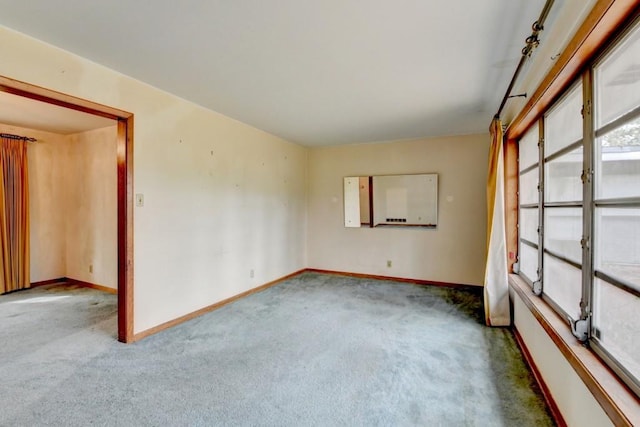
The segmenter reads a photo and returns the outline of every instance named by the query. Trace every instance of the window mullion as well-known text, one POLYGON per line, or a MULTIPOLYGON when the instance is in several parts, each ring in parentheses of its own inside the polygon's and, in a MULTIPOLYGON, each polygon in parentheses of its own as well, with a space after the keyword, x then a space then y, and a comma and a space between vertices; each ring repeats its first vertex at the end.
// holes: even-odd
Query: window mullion
POLYGON ((539 148, 539 169, 538 204, 538 278, 533 284, 533 292, 540 297, 543 291, 543 267, 544 233, 544 203, 545 199, 544 182, 545 169, 544 152, 544 115, 538 120, 539 124, 538 150, 539 148))
POLYGON ((583 81, 583 175, 583 225, 582 248, 582 298, 580 303, 581 315, 580 320, 587 321, 585 333, 577 338, 585 340, 591 335, 591 319, 593 304, 592 296, 593 292, 593 241, 594 193, 594 149, 595 143, 594 139, 593 92, 593 74, 591 69, 587 69, 582 77, 583 81))

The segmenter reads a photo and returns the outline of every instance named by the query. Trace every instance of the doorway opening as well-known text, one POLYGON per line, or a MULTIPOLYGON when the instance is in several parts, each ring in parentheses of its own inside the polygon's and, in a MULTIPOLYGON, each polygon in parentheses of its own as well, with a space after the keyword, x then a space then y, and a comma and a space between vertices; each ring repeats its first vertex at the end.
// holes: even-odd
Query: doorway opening
POLYGON ((0 76, 0 91, 11 94, 113 120, 117 121, 117 140, 116 145, 117 157, 117 298, 118 340, 126 343, 134 341, 133 318, 133 166, 133 114, 128 112, 23 82, 0 76))

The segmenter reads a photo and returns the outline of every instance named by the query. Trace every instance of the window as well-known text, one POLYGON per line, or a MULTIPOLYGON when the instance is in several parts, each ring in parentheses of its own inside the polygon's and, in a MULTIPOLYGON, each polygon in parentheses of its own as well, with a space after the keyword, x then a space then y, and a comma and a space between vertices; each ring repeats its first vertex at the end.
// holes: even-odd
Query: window
POLYGON ((583 103, 582 85, 579 81, 544 117, 544 143, 542 149, 544 160, 544 188, 543 197, 544 221, 543 234, 544 238, 543 261, 543 293, 564 317, 579 318, 582 288, 581 269, 582 251, 581 247, 582 231, 583 190, 581 178, 583 166, 583 128, 581 112, 583 103))
POLYGON ((637 385, 640 378, 640 241, 640 60, 640 29, 637 27, 600 61, 594 67, 594 100, 595 110, 594 172, 593 233, 594 263, 591 279, 593 286, 593 312, 591 342, 593 348, 620 370, 622 375, 637 385))
POLYGON ((539 262, 538 258, 539 238, 539 150, 538 146, 539 138, 539 130, 537 126, 533 126, 520 141, 519 165, 520 173, 519 210, 520 248, 520 271, 530 284, 539 280, 539 262))
POLYGON ((520 273, 566 321, 582 327, 586 334, 575 332, 640 396, 640 252, 640 60, 640 26, 636 23, 631 30, 580 76, 565 93, 519 141, 520 187, 519 200, 520 273), (542 144, 537 145, 538 135, 543 135, 542 144))

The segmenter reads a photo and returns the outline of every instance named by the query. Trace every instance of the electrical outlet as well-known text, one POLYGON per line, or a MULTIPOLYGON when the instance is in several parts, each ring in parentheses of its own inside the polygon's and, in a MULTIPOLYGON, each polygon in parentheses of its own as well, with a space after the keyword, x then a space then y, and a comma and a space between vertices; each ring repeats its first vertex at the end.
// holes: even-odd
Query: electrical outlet
POLYGON ((254 269, 251 269, 250 272, 250 278, 254 278, 254 269))
POLYGON ((89 273, 93 273, 93 266, 91 263, 89 266, 89 273))
POLYGON ((392 267, 392 262, 391 260, 387 260, 387 267, 390 268, 392 267))

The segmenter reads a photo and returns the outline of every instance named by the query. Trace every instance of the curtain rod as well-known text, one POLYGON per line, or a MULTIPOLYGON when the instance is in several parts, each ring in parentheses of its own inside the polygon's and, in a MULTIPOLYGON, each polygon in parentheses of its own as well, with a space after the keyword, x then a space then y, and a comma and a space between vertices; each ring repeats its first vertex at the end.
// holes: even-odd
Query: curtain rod
POLYGON ((35 142, 39 141, 35 138, 5 133, 0 133, 0 137, 12 139, 16 139, 23 140, 29 142, 35 142))
MULTIPOLYGON (((526 44, 522 51, 522 55, 498 110, 494 117, 498 120, 507 100, 511 98, 511 92, 520 73, 526 61, 531 55, 533 51, 539 44, 538 34, 544 29, 544 23, 555 0, 547 0, 543 8, 537 21, 533 23, 532 28, 533 32, 526 40, 526 44)), ((518 96, 522 96, 526 97, 526 94, 522 95, 515 95, 518 96)))

